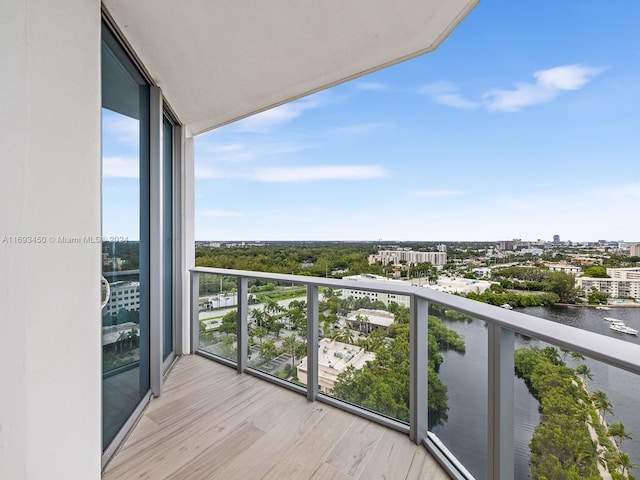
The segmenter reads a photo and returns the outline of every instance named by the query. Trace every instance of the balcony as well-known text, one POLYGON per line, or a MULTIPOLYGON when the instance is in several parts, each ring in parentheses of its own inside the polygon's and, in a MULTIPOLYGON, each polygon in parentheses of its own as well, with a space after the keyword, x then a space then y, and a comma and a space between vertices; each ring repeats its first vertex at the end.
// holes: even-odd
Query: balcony
MULTIPOLYGON (((523 346, 552 347, 556 359, 571 367, 573 382, 588 391, 587 374, 582 379, 577 374, 580 362, 610 378, 614 388, 628 384, 637 389, 640 370, 640 345, 425 288, 395 283, 374 283, 222 269, 192 268, 192 349, 201 355, 181 358, 168 380, 164 394, 155 400, 102 478, 375 478, 421 478, 498 479, 529 478, 529 433, 521 422, 538 423, 538 403, 521 399, 528 394, 522 380, 514 376, 515 350, 523 346), (392 298, 408 305, 408 369, 389 390, 393 393, 406 388, 405 404, 391 410, 386 402, 372 403, 371 398, 385 397, 389 391, 345 398, 335 383, 339 362, 354 364, 353 371, 363 368, 354 362, 369 343, 340 337, 350 354, 326 346, 337 337, 321 319, 319 304, 327 299, 324 289, 367 292, 370 298, 392 298), (439 315, 446 324, 468 337, 467 353, 448 352, 440 372, 452 400, 467 396, 467 411, 451 410, 441 418, 431 412, 430 389, 428 330, 440 329, 430 318, 439 315), (282 324, 275 333, 265 328, 248 287, 250 279, 289 285, 297 308, 279 316, 282 324), (202 312, 204 277, 211 284, 221 285, 211 307, 217 310, 217 320, 207 320, 208 312, 202 312), (305 347, 286 355, 286 338, 293 338, 305 347), (222 296, 223 283, 234 286, 232 295, 222 296), (271 340, 276 346, 272 355, 262 345, 271 340), (323 357, 323 349, 329 348, 329 359, 323 357)), ((602 478, 612 478, 608 470, 618 469, 604 449, 614 452, 619 447, 602 432, 606 411, 604 407, 596 417, 578 422, 600 442, 602 478)), ((350 316, 349 324, 364 341, 371 335, 374 323, 385 324, 385 320, 350 316)), ((624 449, 637 459, 639 452, 634 441, 624 449)), ((623 406, 631 415, 637 398, 623 406)), ((575 468, 587 471, 586 459, 575 468)), ((576 386, 577 395, 589 398, 576 386)))
POLYGON ((308 402, 304 397, 248 375, 239 376, 231 369, 197 355, 182 357, 171 372, 162 396, 153 400, 145 414, 103 476, 103 480, 114 480, 138 478, 167 479, 273 479, 334 478, 445 479, 449 477, 423 448, 410 441, 406 435, 324 404, 308 402))

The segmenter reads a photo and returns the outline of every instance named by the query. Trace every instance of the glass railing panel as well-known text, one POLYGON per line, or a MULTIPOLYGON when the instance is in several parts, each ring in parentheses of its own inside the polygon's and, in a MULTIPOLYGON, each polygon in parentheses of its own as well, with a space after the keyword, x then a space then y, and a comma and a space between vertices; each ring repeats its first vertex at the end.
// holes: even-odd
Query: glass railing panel
POLYGON ((319 305, 319 384, 321 394, 328 395, 405 423, 409 423, 409 379, 410 369, 409 320, 410 316, 409 297, 399 296, 392 301, 386 293, 361 291, 346 297, 341 290, 321 289, 319 305))
POLYGON ((301 362, 306 359, 307 331, 307 291, 306 286, 293 283, 284 283, 260 281, 249 279, 248 331, 248 366, 257 370, 306 387, 306 381, 300 369, 301 362))
MULTIPOLYGON (((516 373, 514 380, 514 463, 515 478, 528 480, 532 478, 529 464, 530 454, 530 444, 534 430, 540 422, 539 403, 535 396, 532 395, 527 385, 528 383, 522 376, 516 373)), ((536 344, 535 340, 515 334, 515 349, 528 348, 536 344)), ((515 354, 517 359, 519 354, 515 354)))
POLYGON ((199 348, 204 351, 237 362, 237 341, 238 307, 237 282, 236 277, 208 274, 200 273, 199 297, 198 301, 199 307, 199 348))
POLYGON ((488 331, 486 323, 454 310, 430 302, 429 309, 429 370, 428 374, 429 431, 436 435, 443 444, 476 479, 486 479, 487 471, 487 427, 488 409, 487 404, 488 354, 488 331))
POLYGON ((640 475, 640 418, 637 413, 640 409, 640 378, 636 375, 593 359, 532 339, 519 337, 516 341, 515 364, 517 373, 526 388, 526 396, 516 400, 516 439, 515 454, 516 472, 520 467, 521 477, 516 473, 516 478, 630 478, 627 474, 640 475), (522 440, 529 438, 529 443, 517 442, 520 434, 522 440))

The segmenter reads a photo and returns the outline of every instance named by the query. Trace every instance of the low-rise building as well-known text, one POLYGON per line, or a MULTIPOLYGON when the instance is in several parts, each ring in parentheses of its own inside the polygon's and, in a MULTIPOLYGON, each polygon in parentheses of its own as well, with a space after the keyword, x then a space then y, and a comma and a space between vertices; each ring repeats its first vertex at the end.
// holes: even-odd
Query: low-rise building
POLYGON ((581 267, 565 263, 545 263, 545 265, 549 270, 554 271, 559 271, 570 274, 577 275, 581 273, 582 271, 581 267))
MULTIPOLYGON (((410 299, 408 296, 385 292, 378 292, 363 290, 352 288, 343 288, 337 292, 344 298, 352 297, 357 299, 360 298, 368 298, 372 301, 381 301, 387 307, 392 301, 406 307, 410 307, 410 299)), ((372 274, 359 274, 361 275, 344 276, 343 280, 381 284, 385 284, 407 285, 405 281, 391 279, 372 274)))
MULTIPOLYGON (((329 338, 323 338, 319 340, 318 357, 318 382, 320 390, 324 393, 331 393, 337 377, 349 367, 353 367, 357 369, 363 368, 367 361, 375 360, 375 354, 364 350, 363 348, 334 340, 329 338)), ((300 382, 307 384, 307 357, 304 357, 297 367, 297 375, 300 382)))
POLYGON ((450 278, 441 276, 435 285, 424 285, 429 288, 448 293, 461 293, 463 294, 473 292, 481 293, 488 289, 494 283, 498 283, 485 280, 470 279, 464 278, 450 278))
POLYGON ((347 315, 346 321, 350 328, 357 330, 363 333, 369 334, 373 329, 382 329, 387 331, 389 327, 394 321, 394 316, 392 313, 382 310, 359 309, 352 312, 347 315))

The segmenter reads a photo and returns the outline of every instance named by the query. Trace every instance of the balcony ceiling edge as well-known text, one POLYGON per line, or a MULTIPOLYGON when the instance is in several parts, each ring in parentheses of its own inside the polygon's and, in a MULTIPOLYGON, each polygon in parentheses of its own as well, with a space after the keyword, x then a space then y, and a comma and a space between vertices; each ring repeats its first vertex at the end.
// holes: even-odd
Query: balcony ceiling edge
POLYGON ((433 50, 438 46, 480 0, 350 0, 326 0, 321 2, 272 0, 241 2, 230 0, 192 0, 181 2, 170 0, 138 1, 104 0, 105 8, 164 94, 181 121, 197 134, 433 50))

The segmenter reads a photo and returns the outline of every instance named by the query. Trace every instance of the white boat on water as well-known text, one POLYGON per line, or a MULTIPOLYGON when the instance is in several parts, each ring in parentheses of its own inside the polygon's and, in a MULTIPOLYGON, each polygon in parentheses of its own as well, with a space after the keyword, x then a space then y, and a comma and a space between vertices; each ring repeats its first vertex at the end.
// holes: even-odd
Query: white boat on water
POLYGON ((609 328, 612 330, 632 335, 638 335, 639 331, 635 329, 628 326, 623 323, 622 324, 618 323, 612 323, 609 328))
POLYGON ((595 309, 600 310, 611 310, 611 308, 606 306, 596 306, 595 309))
POLYGON ((624 324, 624 321, 622 320, 617 319, 610 317, 603 317, 604 319, 605 320, 611 323, 624 324))

